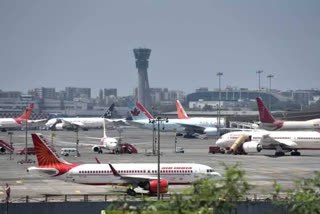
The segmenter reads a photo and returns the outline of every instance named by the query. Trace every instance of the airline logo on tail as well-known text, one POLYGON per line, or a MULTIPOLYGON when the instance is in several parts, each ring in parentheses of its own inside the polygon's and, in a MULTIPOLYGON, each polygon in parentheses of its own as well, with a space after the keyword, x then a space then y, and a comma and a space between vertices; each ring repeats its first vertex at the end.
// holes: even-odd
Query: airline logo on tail
POLYGON ((56 176, 64 174, 74 167, 80 165, 78 164, 71 164, 65 161, 55 152, 47 145, 46 141, 42 135, 32 133, 32 138, 35 150, 38 163, 38 168, 53 169, 58 170, 58 174, 54 175, 56 176))
POLYGON ((131 113, 133 116, 139 116, 140 112, 141 111, 137 110, 137 108, 134 108, 133 112, 132 110, 131 113))
POLYGON ((178 115, 178 119, 187 119, 189 118, 181 104, 179 100, 176 100, 176 106, 178 115))
POLYGON ((145 110, 142 106, 142 109, 139 108, 139 106, 141 107, 142 105, 133 101, 134 100, 129 100, 128 103, 129 110, 131 115, 133 119, 134 120, 138 120, 149 119, 149 118, 144 112, 148 110, 145 110), (143 112, 143 114, 140 113, 143 112))
POLYGON ((20 117, 14 118, 14 119, 17 123, 21 124, 22 121, 29 120, 31 116, 33 107, 34 107, 34 104, 32 103, 28 105, 28 106, 20 117))

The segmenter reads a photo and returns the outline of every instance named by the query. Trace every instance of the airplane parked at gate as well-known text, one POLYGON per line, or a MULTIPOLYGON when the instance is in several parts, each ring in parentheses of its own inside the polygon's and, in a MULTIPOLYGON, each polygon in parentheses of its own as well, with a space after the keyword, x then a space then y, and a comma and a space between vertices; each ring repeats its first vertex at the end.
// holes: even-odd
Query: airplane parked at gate
POLYGON ((304 121, 291 121, 275 120, 267 108, 264 104, 260 97, 257 97, 256 99, 259 111, 260 120, 260 124, 259 127, 263 129, 270 130, 320 130, 320 119, 315 119, 304 121))
POLYGON ((81 128, 85 130, 89 129, 90 128, 101 128, 103 125, 103 120, 104 120, 110 124, 115 125, 123 125, 127 124, 125 119, 110 119, 112 112, 114 108, 114 104, 112 104, 108 109, 103 116, 104 117, 90 117, 86 118, 82 117, 62 118, 53 118, 48 121, 45 125, 48 129, 53 129, 57 130, 70 129, 81 128))
POLYGON ((28 120, 28 123, 34 122, 29 120, 31 115, 32 113, 32 111, 34 104, 32 103, 28 105, 28 106, 20 117, 12 118, 0 118, 0 128, 1 130, 5 130, 8 128, 22 127, 22 126, 26 123, 24 122, 28 120))
MULTIPOLYGON (((181 133, 185 133, 187 137, 192 135, 196 133, 201 134, 213 135, 217 135, 217 119, 207 118, 186 118, 182 119, 170 119, 166 122, 161 123, 161 131, 176 132, 181 133)), ((154 126, 150 121, 150 119, 153 119, 151 114, 146 110, 142 104, 138 102, 134 103, 133 101, 129 101, 128 106, 129 104, 129 109, 133 120, 128 122, 138 127, 152 130, 154 126)), ((224 120, 222 117, 220 126, 224 128, 224 120)))
MULTIPOLYGON (((46 141, 41 134, 32 134, 32 138, 38 162, 38 166, 34 167, 29 167, 27 171, 31 173, 37 173, 43 176, 60 178, 68 182, 72 182, 81 184, 96 185, 113 185, 132 186, 127 189, 127 193, 131 195, 135 195, 135 188, 140 187, 152 194, 157 193, 157 164, 149 163, 145 163, 103 164, 75 164, 69 163, 64 160, 48 146, 46 141)), ((201 164, 187 163, 162 163, 160 166, 160 193, 167 193, 169 185, 182 185, 189 184, 201 178, 213 178, 220 175, 219 173, 214 171, 211 167, 201 164)))
MULTIPOLYGON (((102 152, 103 149, 111 151, 114 153, 137 153, 137 149, 132 145, 128 143, 122 143, 120 138, 108 137, 106 134, 106 125, 104 120, 103 125, 103 136, 100 140, 101 143, 98 145, 93 145, 93 146, 90 144, 88 145, 92 146, 92 150, 95 152, 102 153, 103 151, 102 152)), ((97 138, 89 137, 95 139, 100 139, 98 138, 97 138)))
POLYGON ((216 145, 237 154, 257 153, 264 149, 269 149, 276 150, 275 155, 278 156, 283 156, 285 152, 291 152, 291 155, 296 156, 300 156, 300 152, 297 150, 320 150, 320 133, 315 131, 276 131, 256 130, 251 131, 240 131, 227 133, 223 135, 217 140, 216 145))

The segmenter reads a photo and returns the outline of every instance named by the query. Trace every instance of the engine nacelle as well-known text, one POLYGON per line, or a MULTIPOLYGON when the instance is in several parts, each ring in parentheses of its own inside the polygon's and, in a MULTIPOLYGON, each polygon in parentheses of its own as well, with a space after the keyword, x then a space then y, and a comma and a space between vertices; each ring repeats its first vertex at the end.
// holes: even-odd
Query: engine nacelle
POLYGON ((6 149, 2 147, 0 147, 0 152, 3 153, 7 150, 6 149))
MULTIPOLYGON (((139 186, 143 188, 145 190, 149 190, 150 193, 153 194, 157 193, 157 182, 158 184, 157 180, 151 180, 153 181, 146 182, 140 185, 139 186)), ((160 193, 167 193, 168 191, 168 181, 163 179, 161 180, 160 181, 160 193)))
POLYGON ((59 123, 55 125, 55 129, 58 130, 63 130, 64 126, 64 124, 63 123, 59 123))
POLYGON ((244 152, 247 153, 256 153, 261 152, 262 148, 261 144, 257 143, 259 142, 254 141, 251 141, 243 143, 242 147, 244 152))
POLYGON ((204 133, 208 135, 217 135, 217 128, 213 127, 209 127, 204 129, 204 133))
POLYGON ((101 150, 99 146, 93 146, 92 149, 94 152, 99 152, 101 150))

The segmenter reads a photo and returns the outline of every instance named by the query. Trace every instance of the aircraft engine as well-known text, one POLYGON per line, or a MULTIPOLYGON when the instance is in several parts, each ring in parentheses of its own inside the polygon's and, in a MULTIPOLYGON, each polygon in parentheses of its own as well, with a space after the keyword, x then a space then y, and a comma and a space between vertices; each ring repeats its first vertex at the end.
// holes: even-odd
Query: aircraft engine
POLYGON ((63 123, 59 123, 55 125, 55 129, 58 130, 63 130, 64 126, 63 123))
POLYGON ((217 135, 217 128, 211 127, 206 128, 204 129, 204 133, 208 135, 217 135))
POLYGON ((100 147, 98 146, 93 146, 92 149, 94 152, 99 152, 100 151, 100 147))
POLYGON ((254 141, 251 141, 243 143, 243 146, 242 147, 244 152, 247 153, 256 153, 261 152, 262 148, 261 144, 257 143, 259 142, 254 141))
MULTIPOLYGON (((153 181, 145 182, 139 185, 141 187, 145 190, 149 190, 150 193, 153 194, 157 193, 157 180, 151 180, 153 181)), ((163 179, 161 180, 160 181, 160 193, 167 193, 168 191, 168 181, 163 179)))
POLYGON ((0 152, 3 153, 6 151, 5 148, 1 147, 0 148, 0 152))

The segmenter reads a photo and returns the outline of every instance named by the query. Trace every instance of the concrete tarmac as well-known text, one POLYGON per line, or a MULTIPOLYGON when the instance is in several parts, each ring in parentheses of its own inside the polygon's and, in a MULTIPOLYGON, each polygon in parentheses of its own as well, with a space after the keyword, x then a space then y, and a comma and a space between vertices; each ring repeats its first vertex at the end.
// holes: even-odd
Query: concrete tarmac
MULTIPOLYGON (((301 157, 287 155, 282 157, 273 157, 274 151, 263 151, 257 154, 245 155, 210 154, 208 148, 216 143, 214 139, 187 139, 178 137, 177 146, 184 148, 185 153, 174 153, 175 139, 175 133, 161 133, 160 137, 161 153, 162 151, 161 162, 170 163, 200 163, 210 166, 215 170, 222 174, 224 173, 224 168, 220 163, 225 163, 229 165, 237 163, 246 171, 247 178, 251 184, 255 186, 251 192, 254 194, 263 195, 271 192, 273 181, 275 180, 285 188, 292 187, 294 180, 307 177, 312 177, 313 173, 320 170, 320 151, 301 151, 301 157)), ((37 164, 16 164, 26 156, 13 154, 13 160, 9 160, 9 155, 0 155, 0 198, 4 198, 4 189, 5 183, 9 183, 11 187, 11 194, 12 198, 19 198, 27 196, 35 197, 47 194, 102 194, 125 191, 125 189, 120 187, 80 185, 66 182, 52 178, 45 178, 27 173, 26 169, 31 166, 35 166, 37 164)), ((81 144, 98 144, 100 140, 91 137, 102 138, 102 129, 83 131, 79 131, 79 145, 80 157, 62 157, 67 161, 73 163, 96 163, 95 156, 103 163, 157 163, 157 156, 147 156, 144 152, 152 150, 152 131, 148 130, 144 130, 132 127, 126 127, 122 134, 122 141, 133 144, 138 150, 138 154, 98 154, 92 151, 91 146, 81 144)), ((72 131, 54 131, 41 130, 31 131, 30 129, 28 136, 28 146, 33 146, 30 134, 34 132, 42 133, 51 144, 51 139, 50 134, 55 133, 53 140, 53 144, 59 154, 62 148, 74 148, 76 144, 76 133, 72 131)), ((13 135, 13 145, 17 151, 25 147, 25 131, 15 131, 13 135)), ((106 132, 108 136, 118 137, 119 133, 113 129, 106 132)), ((9 137, 7 133, 1 132, 0 139, 9 142, 9 137)), ((173 186, 175 187, 169 187, 169 191, 180 191, 186 187, 173 186)), ((36 161, 36 158, 33 154, 28 157, 36 161)))

